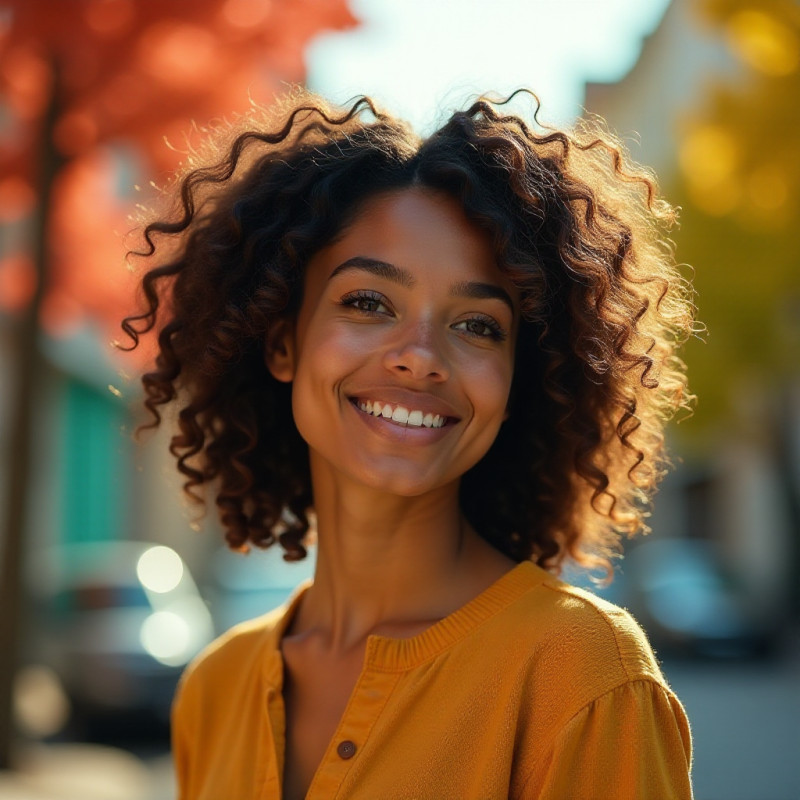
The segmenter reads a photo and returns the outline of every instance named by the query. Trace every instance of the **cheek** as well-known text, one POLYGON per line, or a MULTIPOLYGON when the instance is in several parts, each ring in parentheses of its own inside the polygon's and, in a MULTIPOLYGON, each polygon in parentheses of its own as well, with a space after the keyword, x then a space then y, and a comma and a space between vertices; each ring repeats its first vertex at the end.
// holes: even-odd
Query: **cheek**
POLYGON ((484 386, 491 387, 486 393, 492 396, 486 398, 487 407, 491 402, 491 412, 487 410, 487 414, 491 413, 493 423, 491 440, 486 449, 493 444, 502 425, 508 417, 508 410, 510 399, 510 392, 513 374, 513 369, 505 368, 495 372, 493 376, 487 376, 484 386))
POLYGON ((473 402, 476 408, 480 408, 483 413, 490 414, 499 410, 504 413, 507 407, 513 372, 513 365, 509 359, 498 359, 488 361, 475 365, 470 378, 472 386, 473 402))
POLYGON ((377 332, 373 326, 349 324, 336 316, 324 316, 310 320, 302 338, 298 343, 299 365, 304 362, 314 365, 313 369, 331 371, 334 366, 350 364, 373 350, 376 344, 377 332))
POLYGON ((323 328, 312 324, 308 328, 298 346, 298 356, 292 391, 292 403, 295 422, 301 435, 309 444, 330 429, 335 405, 343 399, 339 392, 340 383, 356 370, 371 349, 366 343, 345 329, 328 326, 323 328))
POLYGON ((487 452, 494 442, 502 424, 506 418, 510 389, 513 373, 513 364, 503 359, 475 364, 470 375, 470 396, 474 414, 473 423, 478 426, 479 434, 471 443, 473 461, 477 462, 487 452))

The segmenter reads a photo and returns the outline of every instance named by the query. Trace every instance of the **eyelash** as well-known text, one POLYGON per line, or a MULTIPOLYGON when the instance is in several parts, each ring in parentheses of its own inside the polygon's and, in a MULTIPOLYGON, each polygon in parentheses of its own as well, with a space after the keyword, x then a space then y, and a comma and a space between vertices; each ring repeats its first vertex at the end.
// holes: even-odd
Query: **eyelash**
POLYGON ((370 290, 360 290, 347 294, 341 298, 341 305, 351 307, 366 314, 377 314, 384 313, 373 309, 369 309, 361 307, 357 304, 367 301, 388 307, 386 302, 384 296, 377 292, 370 290))
POLYGON ((471 336, 476 336, 479 338, 487 338, 499 342, 503 341, 507 338, 507 334, 493 318, 482 315, 476 315, 466 320, 463 320, 456 324, 477 322, 485 327, 490 332, 487 334, 477 334, 469 331, 465 331, 471 336))
MULTIPOLYGON (((350 307, 366 315, 381 315, 385 313, 374 308, 370 309, 362 307, 358 304, 367 302, 389 307, 385 297, 379 293, 371 290, 359 290, 342 296, 340 302, 342 306, 350 307)), ((476 314, 468 319, 459 321, 456 325, 467 324, 476 322, 484 326, 489 332, 488 334, 478 334, 465 329, 460 329, 469 336, 488 339, 500 342, 507 338, 507 332, 491 317, 480 314, 476 314)))

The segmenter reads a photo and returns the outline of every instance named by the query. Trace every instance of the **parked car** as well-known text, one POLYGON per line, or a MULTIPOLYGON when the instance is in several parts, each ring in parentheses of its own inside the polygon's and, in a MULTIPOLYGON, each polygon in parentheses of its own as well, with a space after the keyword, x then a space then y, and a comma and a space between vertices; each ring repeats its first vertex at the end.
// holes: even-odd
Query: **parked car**
POLYGON ((778 632, 772 622, 755 614, 742 587, 726 569, 710 541, 680 538, 665 538, 644 541, 631 550, 624 561, 629 608, 648 632, 657 648, 682 653, 714 658, 736 658, 766 655, 775 647, 778 632))
POLYGON ((778 642, 779 632, 773 622, 760 618, 752 612, 744 590, 725 569, 712 541, 677 538, 645 539, 631 546, 622 560, 616 563, 614 581, 608 585, 593 583, 586 573, 573 567, 567 568, 562 577, 569 582, 586 589, 615 604, 628 609, 643 627, 659 655, 679 655, 713 658, 745 658, 770 654, 778 642))
POLYGON ((208 601, 217 633, 221 633, 238 623, 262 615, 283 603, 301 582, 313 577, 316 559, 316 548, 312 545, 305 560, 297 562, 283 561, 283 549, 276 545, 265 550, 254 547, 247 553, 235 552, 226 547, 220 548, 213 558, 210 585, 202 592, 208 601))
POLYGON ((178 677, 186 664, 213 636, 212 618, 186 565, 175 550, 160 544, 138 541, 105 541, 60 546, 31 558, 35 574, 31 579, 40 621, 40 634, 35 641, 35 658, 53 668, 60 678, 68 697, 81 716, 89 719, 128 712, 150 712, 166 720, 178 677))

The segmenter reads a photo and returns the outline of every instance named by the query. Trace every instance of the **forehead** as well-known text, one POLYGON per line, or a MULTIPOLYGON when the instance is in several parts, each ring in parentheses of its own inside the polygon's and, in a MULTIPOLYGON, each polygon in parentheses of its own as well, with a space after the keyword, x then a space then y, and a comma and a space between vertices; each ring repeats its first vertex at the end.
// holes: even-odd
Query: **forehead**
POLYGON ((419 188, 409 188, 368 198, 352 221, 337 239, 314 256, 309 263, 307 278, 326 280, 337 266, 355 256, 378 259, 415 273, 418 279, 430 278, 448 283, 469 280, 487 281, 503 286, 515 297, 516 291, 498 268, 488 233, 469 220, 456 200, 446 195, 419 188))

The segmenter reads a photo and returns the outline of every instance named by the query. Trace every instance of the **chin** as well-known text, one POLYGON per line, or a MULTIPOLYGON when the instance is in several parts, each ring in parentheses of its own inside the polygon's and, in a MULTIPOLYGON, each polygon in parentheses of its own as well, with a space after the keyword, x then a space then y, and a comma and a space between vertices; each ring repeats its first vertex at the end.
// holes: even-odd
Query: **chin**
POLYGON ((461 475, 453 470, 429 470, 419 464, 403 463, 398 465, 384 464, 362 464, 350 473, 351 479, 365 487, 389 495, 411 498, 419 497, 432 492, 439 492, 449 486, 458 485, 461 475))
POLYGON ((441 487, 442 483, 437 484, 427 480, 421 479, 419 475, 412 476, 406 475, 387 475, 383 473, 373 473, 365 476, 359 481, 366 487, 383 493, 400 497, 417 497, 441 487))

